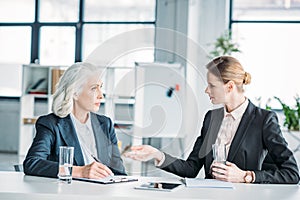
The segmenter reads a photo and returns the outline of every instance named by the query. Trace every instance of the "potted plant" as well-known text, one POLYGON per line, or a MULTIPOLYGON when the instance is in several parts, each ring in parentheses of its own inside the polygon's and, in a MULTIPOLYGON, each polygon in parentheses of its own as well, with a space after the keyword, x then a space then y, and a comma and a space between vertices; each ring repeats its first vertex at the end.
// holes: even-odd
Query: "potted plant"
POLYGON ((211 44, 209 44, 214 46, 213 50, 209 53, 211 58, 223 55, 230 55, 234 52, 241 52, 239 49, 239 45, 232 40, 232 33, 230 30, 226 30, 220 37, 218 37, 214 43, 211 44))
POLYGON ((294 131, 299 131, 300 112, 300 99, 298 95, 295 98, 296 104, 294 108, 292 108, 284 103, 279 97, 273 97, 277 100, 278 100, 282 107, 284 115, 285 115, 284 126, 288 128, 289 130, 294 131))

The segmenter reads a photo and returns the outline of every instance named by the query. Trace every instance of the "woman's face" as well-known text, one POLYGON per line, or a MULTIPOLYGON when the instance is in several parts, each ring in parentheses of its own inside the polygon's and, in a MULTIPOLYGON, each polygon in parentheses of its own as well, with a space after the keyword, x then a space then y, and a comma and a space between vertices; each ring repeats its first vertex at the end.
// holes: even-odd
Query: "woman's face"
POLYGON ((101 99, 103 99, 103 94, 101 90, 103 84, 100 78, 99 74, 95 74, 88 78, 87 82, 83 86, 82 91, 75 100, 74 103, 78 106, 76 107, 82 110, 82 111, 91 112, 96 112, 99 110, 100 104, 101 99))
POLYGON ((208 85, 206 89, 205 88, 205 93, 207 93, 210 99, 213 104, 221 104, 226 102, 226 84, 225 84, 216 76, 209 72, 207 74, 207 81, 208 85))

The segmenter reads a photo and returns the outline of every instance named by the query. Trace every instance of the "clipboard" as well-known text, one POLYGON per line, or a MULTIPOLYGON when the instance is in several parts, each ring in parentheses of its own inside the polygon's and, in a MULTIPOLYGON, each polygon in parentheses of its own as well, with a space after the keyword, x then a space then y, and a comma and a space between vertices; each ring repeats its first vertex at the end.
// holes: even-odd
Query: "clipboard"
POLYGON ((73 180, 75 180, 89 182, 103 184, 107 184, 122 183, 129 182, 138 181, 138 179, 133 177, 125 176, 114 176, 112 177, 108 177, 100 179, 96 179, 82 178, 73 178, 73 180))

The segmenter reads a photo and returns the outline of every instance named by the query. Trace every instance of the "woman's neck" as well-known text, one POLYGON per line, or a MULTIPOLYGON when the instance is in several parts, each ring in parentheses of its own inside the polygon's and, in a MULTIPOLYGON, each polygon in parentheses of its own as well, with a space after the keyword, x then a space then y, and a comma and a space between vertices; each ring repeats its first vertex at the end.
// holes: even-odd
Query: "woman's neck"
POLYGON ((73 109, 72 114, 73 112, 73 114, 77 120, 84 124, 88 120, 89 114, 89 112, 76 110, 77 109, 73 109))
POLYGON ((241 95, 233 96, 228 103, 225 104, 226 111, 230 113, 231 112, 235 110, 237 108, 242 104, 245 102, 246 98, 243 94, 241 95))

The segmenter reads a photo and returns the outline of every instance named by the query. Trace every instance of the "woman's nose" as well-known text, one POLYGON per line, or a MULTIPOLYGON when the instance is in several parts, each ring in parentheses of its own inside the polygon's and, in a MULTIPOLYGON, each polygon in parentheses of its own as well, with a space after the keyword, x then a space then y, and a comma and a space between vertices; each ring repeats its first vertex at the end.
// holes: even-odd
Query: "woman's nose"
POLYGON ((205 92, 206 93, 208 93, 208 87, 206 87, 205 92))
POLYGON ((104 98, 103 92, 100 90, 102 89, 98 89, 98 93, 97 98, 102 99, 104 98))

